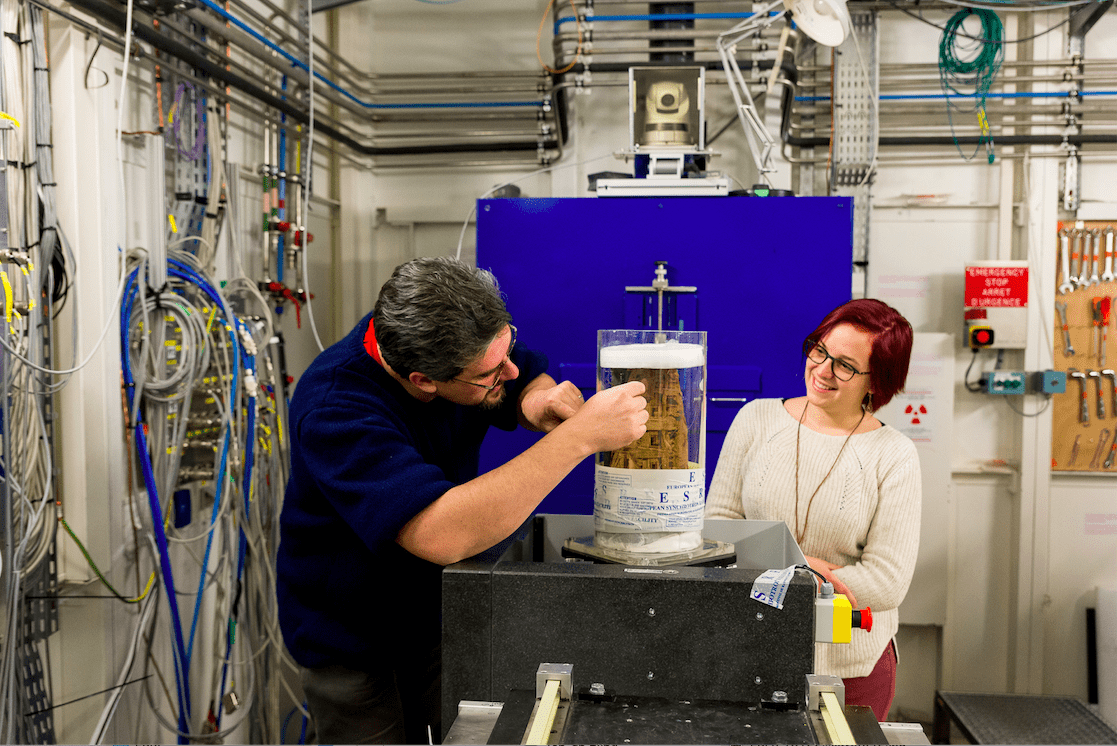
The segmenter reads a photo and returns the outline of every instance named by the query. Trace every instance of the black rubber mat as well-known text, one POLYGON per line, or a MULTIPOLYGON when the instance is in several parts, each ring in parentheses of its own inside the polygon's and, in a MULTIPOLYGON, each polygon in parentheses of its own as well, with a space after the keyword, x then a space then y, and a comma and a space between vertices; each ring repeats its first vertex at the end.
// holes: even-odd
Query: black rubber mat
POLYGON ((1117 744, 1117 732, 1081 702, 1074 698, 1047 696, 938 692, 938 709, 944 707, 954 722, 972 742, 981 744, 1117 744))

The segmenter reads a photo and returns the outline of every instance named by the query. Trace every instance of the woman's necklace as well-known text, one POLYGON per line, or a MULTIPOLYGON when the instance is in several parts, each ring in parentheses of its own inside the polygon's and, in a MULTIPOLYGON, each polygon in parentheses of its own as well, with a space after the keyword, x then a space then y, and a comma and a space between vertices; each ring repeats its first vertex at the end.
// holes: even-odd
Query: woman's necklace
POLYGON ((808 527, 810 510, 815 497, 834 469, 851 437, 864 420, 866 409, 862 407, 862 415, 858 422, 847 436, 830 468, 810 497, 808 502, 802 530, 798 530, 799 500, 799 473, 800 451, 800 434, 801 428, 809 402, 805 402, 803 411, 799 419, 796 436, 795 507, 796 529, 796 539, 801 548, 808 527))

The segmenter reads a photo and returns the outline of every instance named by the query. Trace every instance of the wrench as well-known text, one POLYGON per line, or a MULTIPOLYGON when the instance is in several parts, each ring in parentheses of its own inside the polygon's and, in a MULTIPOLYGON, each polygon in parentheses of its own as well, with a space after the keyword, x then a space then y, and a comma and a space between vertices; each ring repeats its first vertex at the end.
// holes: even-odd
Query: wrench
POLYGON ((1117 433, 1115 433, 1113 441, 1111 445, 1110 451, 1102 467, 1109 470, 1113 466, 1115 454, 1117 454, 1117 433))
POLYGON ((1066 316, 1066 304, 1056 300, 1055 305, 1060 316, 1064 338, 1065 347, 1064 348, 1064 356, 1069 357, 1074 355, 1075 351, 1071 343, 1069 328, 1066 316))
POLYGON ((1097 397, 1097 415, 1099 420, 1104 420, 1106 416, 1105 399, 1103 389, 1102 377, 1099 371, 1094 370, 1090 370, 1087 375, 1095 380, 1097 397))
POLYGON ((1114 250, 1114 229, 1111 227, 1105 230, 1105 269, 1100 279, 1103 282, 1113 282, 1116 278, 1113 270, 1114 250))
POLYGON ((1092 247, 1092 264, 1091 262, 1092 272, 1089 281, 1089 285, 1096 285, 1100 283, 1099 275, 1100 253, 1101 253, 1100 232, 1098 229, 1090 229, 1089 233, 1088 242, 1092 247))
POLYGON ((1077 287, 1083 287, 1089 284, 1088 274, 1090 261, 1090 239, 1088 230, 1077 230, 1077 235, 1080 261, 1079 272, 1075 280, 1077 287))
POLYGON ((1088 467, 1095 470, 1101 466, 1101 455, 1104 451, 1110 432, 1108 429, 1103 429, 1100 434, 1099 441, 1095 450, 1095 453, 1088 467))
POLYGON ((1071 278, 1069 258, 1070 250, 1070 230, 1065 228, 1059 231, 1060 253, 1061 282, 1058 289, 1060 294, 1066 294, 1074 291, 1074 285, 1071 278))
POLYGON ((1070 281, 1074 286, 1076 290, 1079 285, 1078 279, 1081 269, 1081 255, 1080 250, 1082 246, 1084 230, 1079 229, 1075 229, 1071 231, 1071 251, 1070 256, 1071 264, 1070 268, 1071 270, 1070 281))
POLYGON ((1079 381, 1081 402, 1080 411, 1080 421, 1084 426, 1088 426, 1089 422, 1089 413, 1086 382, 1087 378, 1086 374, 1073 368, 1068 368, 1068 372, 1071 377, 1079 381))

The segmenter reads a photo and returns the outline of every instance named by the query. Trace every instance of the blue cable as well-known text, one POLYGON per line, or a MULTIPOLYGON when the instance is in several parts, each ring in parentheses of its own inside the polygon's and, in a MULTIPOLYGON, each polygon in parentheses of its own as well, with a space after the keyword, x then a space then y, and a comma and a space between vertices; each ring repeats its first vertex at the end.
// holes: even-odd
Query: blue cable
POLYGON ((280 733, 280 744, 284 744, 286 731, 290 720, 298 708, 296 707, 292 707, 283 720, 280 733))
MULTIPOLYGON (((153 519, 155 537, 161 562, 163 579, 172 618, 175 648, 175 672, 179 703, 179 732, 189 733, 190 708, 189 671, 185 666, 186 654, 181 623, 170 562, 167 538, 163 526, 162 512, 143 428, 142 417, 138 417, 135 427, 136 443, 153 519)), ((187 743, 186 739, 181 733, 178 737, 178 743, 183 744, 187 743)))
POLYGON ((206 571, 211 552, 214 535, 221 502, 221 495, 224 489, 224 481, 226 469, 228 451, 231 437, 230 430, 226 428, 216 485, 214 504, 211 516, 211 521, 204 554, 201 573, 187 648, 187 668, 192 660, 192 647, 195 637, 206 576, 206 571))

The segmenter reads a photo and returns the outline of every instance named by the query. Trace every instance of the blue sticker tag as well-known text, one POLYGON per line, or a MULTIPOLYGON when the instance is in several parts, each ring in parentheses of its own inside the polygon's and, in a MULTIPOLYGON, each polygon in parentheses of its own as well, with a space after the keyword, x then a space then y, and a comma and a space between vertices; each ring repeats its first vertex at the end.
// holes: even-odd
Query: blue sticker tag
POLYGON ((774 569, 764 572, 754 581, 750 595, 755 600, 778 609, 782 609, 788 586, 794 577, 795 565, 781 570, 774 569))

